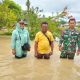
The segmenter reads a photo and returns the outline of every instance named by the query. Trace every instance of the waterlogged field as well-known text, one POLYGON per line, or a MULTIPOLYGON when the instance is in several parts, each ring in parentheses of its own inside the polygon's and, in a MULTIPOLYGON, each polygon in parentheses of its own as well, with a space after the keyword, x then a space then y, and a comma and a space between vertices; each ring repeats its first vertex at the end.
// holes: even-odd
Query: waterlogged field
POLYGON ((80 56, 75 56, 75 59, 73 60, 60 59, 59 57, 60 53, 58 50, 58 44, 56 41, 54 44, 54 55, 50 57, 52 58, 49 60, 38 60, 35 58, 34 57, 34 47, 33 49, 34 42, 31 42, 32 45, 31 50, 28 54, 27 58, 21 59, 17 60, 19 59, 15 59, 11 52, 11 41, 10 37, 9 37, 3 36, 5 37, 0 37, 0 80, 80 80, 80 56))

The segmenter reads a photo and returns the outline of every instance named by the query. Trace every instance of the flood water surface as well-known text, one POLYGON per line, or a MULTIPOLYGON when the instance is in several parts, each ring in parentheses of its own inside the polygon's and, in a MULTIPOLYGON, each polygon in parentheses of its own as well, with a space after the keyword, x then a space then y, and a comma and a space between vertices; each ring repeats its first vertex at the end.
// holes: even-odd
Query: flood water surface
POLYGON ((11 42, 10 37, 0 37, 0 80, 80 80, 80 56, 75 56, 75 59, 74 60, 62 59, 59 58, 60 54, 60 52, 58 50, 58 44, 59 43, 55 42, 54 47, 54 55, 50 57, 52 58, 49 60, 39 60, 35 58, 34 57, 34 50, 33 46, 34 42, 32 42, 32 47, 30 52, 29 52, 27 57, 22 59, 15 59, 13 55, 11 53, 11 42))

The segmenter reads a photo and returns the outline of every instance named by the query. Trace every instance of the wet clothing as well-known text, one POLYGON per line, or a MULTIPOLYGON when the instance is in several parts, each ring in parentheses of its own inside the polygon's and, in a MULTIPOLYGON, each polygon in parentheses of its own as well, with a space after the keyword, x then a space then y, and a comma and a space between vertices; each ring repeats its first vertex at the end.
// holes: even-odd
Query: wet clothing
POLYGON ((63 51, 62 50, 60 57, 61 58, 63 58, 74 59, 75 53, 66 53, 63 51))
POLYGON ((50 55, 48 54, 37 54, 36 58, 37 56, 37 59, 44 59, 42 58, 46 59, 50 59, 50 55))
POLYGON ((27 54, 22 54, 22 56, 20 57, 15 55, 15 58, 18 59, 19 59, 27 57, 27 54))
POLYGON ((66 57, 71 58, 73 59, 75 55, 77 46, 79 51, 80 51, 80 33, 75 29, 71 30, 69 29, 65 29, 67 30, 63 31, 59 42, 59 47, 63 46, 63 49, 61 53, 60 58, 68 58, 66 57))
MULTIPOLYGON (((40 31, 40 32, 37 33, 35 37, 35 41, 38 43, 38 49, 37 47, 38 53, 43 54, 47 54, 51 52, 51 47, 48 40, 44 34, 40 31)), ((53 42, 53 36, 51 32, 47 31, 46 34, 50 41, 53 42)))
POLYGON ((23 44, 25 43, 29 43, 30 44, 29 32, 24 28, 25 29, 21 29, 19 24, 17 22, 16 27, 16 28, 12 33, 12 40, 11 45, 12 49, 15 49, 16 50, 16 54, 15 57, 24 57, 22 56, 26 55, 27 51, 23 51, 21 46, 25 45, 23 44), (20 38, 21 36, 21 40, 20 38))

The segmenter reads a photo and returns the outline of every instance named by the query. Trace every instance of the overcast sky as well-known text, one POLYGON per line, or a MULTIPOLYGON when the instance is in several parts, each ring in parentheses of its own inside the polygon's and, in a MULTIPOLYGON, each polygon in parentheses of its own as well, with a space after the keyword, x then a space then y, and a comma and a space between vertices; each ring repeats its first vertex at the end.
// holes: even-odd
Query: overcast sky
MULTIPOLYGON (((43 9, 43 14, 47 15, 45 16, 50 16, 53 11, 53 13, 57 12, 62 11, 65 6, 68 6, 68 10, 70 14, 71 15, 72 15, 78 20, 80 20, 80 0, 30 0, 31 4, 31 6, 38 7, 41 9, 43 9)), ((25 4, 27 0, 12 0, 14 1, 21 6, 23 10, 26 10, 26 8, 25 4)))

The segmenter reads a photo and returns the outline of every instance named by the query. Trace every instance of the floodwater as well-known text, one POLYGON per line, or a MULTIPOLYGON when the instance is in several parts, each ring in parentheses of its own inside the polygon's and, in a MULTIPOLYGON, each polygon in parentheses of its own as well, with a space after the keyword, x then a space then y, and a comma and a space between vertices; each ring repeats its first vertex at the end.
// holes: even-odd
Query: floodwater
POLYGON ((80 56, 75 56, 75 59, 74 60, 62 59, 59 58, 60 52, 58 50, 58 46, 57 42, 55 42, 54 51, 54 55, 50 57, 52 58, 49 60, 39 60, 35 58, 34 57, 33 43, 34 44, 32 41, 32 46, 31 50, 28 54, 28 57, 23 59, 15 59, 13 55, 11 53, 11 42, 10 37, 0 37, 0 80, 80 80, 80 56))

